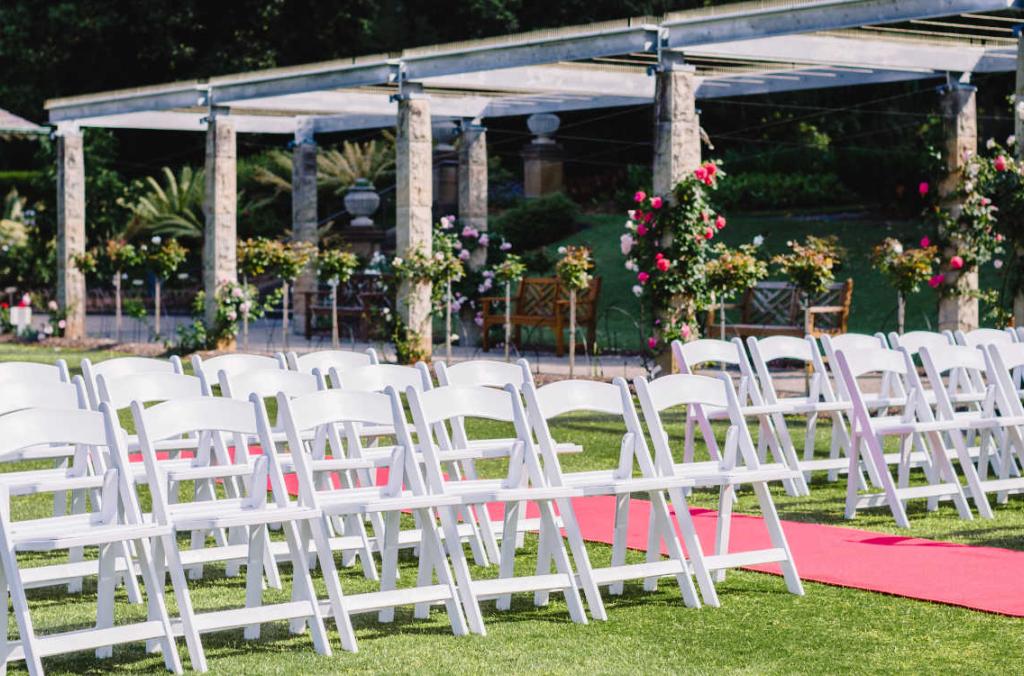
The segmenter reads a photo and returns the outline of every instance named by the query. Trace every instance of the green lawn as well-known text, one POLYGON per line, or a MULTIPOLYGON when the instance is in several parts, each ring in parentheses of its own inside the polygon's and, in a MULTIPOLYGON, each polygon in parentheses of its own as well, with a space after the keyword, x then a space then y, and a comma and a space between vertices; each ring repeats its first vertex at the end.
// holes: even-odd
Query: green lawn
MULTIPOLYGON (((556 597, 548 608, 537 610, 527 596, 518 597, 511 612, 500 613, 485 605, 488 636, 453 637, 441 611, 427 621, 413 620, 410 611, 400 611, 393 626, 377 624, 375 616, 360 616, 356 623, 360 653, 342 653, 332 628, 333 658, 316 656, 307 637, 290 637, 284 624, 265 626, 261 641, 245 642, 238 631, 205 635, 204 642, 213 673, 332 673, 342 671, 417 673, 621 673, 625 672, 748 673, 848 673, 964 671, 981 672, 1017 672, 1024 668, 1024 620, 884 595, 806 582, 806 597, 788 595, 780 577, 742 571, 731 574, 720 587, 722 608, 694 610, 683 608, 675 582, 664 582, 657 593, 644 593, 638 584, 627 585, 625 596, 608 600, 609 622, 578 626, 569 622, 564 603, 556 597)), ((828 484, 818 477, 808 498, 790 498, 775 489, 778 508, 785 519, 854 526, 890 533, 1024 549, 1024 497, 997 508, 995 521, 960 521, 949 504, 928 515, 920 504, 911 507, 912 529, 900 532, 884 511, 865 512, 853 525, 841 518, 845 484, 828 484)), ((554 435, 583 444, 585 453, 564 457, 565 470, 615 466, 622 428, 608 419, 576 415, 558 421, 554 435)), ((83 594, 70 596, 58 589, 31 592, 37 627, 44 631, 88 624, 94 616, 94 586, 83 594)), ((145 654, 140 646, 116 648, 114 660, 98 662, 89 654, 48 659, 45 663, 51 674, 105 671, 160 671, 163 661, 145 654)), ((245 578, 225 578, 215 566, 192 590, 199 610, 242 604, 245 578)), ((44 349, 0 346, 0 360, 33 357, 46 362, 57 355, 44 349)), ((44 515, 50 506, 47 498, 25 498, 15 511, 19 515, 44 515)), ((370 589, 359 573, 350 569, 343 574, 343 586, 349 593, 370 589)), ((598 565, 610 558, 609 546, 590 545, 591 556, 598 565)), ((140 617, 140 610, 120 598, 119 618, 140 617)), ((693 505, 713 508, 716 499, 711 493, 697 493, 693 505)), ((495 425, 478 425, 474 432, 491 436, 507 433, 495 425)), ((415 579, 411 558, 404 559, 403 584, 415 579)), ((534 540, 518 560, 524 569, 530 569, 534 540)), ((829 437, 827 426, 820 426, 817 446, 824 451, 829 437)), ((752 507, 751 495, 743 493, 739 505, 741 512, 752 507)), ((480 468, 490 476, 504 471, 498 463, 480 468)), ((63 356, 74 365, 84 354, 67 352, 63 356)), ((669 434, 679 434, 681 420, 673 418, 669 434)), ((282 599, 281 592, 270 592, 266 600, 282 599)), ((476 572, 495 576, 494 569, 476 572)))
MULTIPOLYGON (((896 329, 896 295, 879 272, 873 269, 870 258, 872 248, 885 237, 892 236, 915 246, 926 230, 919 222, 893 221, 864 214, 770 214, 733 214, 720 236, 730 245, 748 242, 758 235, 764 236, 764 251, 769 255, 785 252, 787 240, 801 239, 810 234, 818 235, 835 234, 848 252, 836 279, 852 278, 855 283, 849 330, 856 332, 892 331, 896 329)), ((624 269, 619 240, 625 220, 625 215, 588 214, 582 218, 587 227, 551 247, 552 251, 563 244, 586 244, 593 249, 597 273, 603 278, 600 303, 598 340, 604 349, 637 350, 639 335, 635 324, 638 304, 631 291, 635 279, 634 274, 624 269)), ((907 330, 932 329, 936 326, 936 296, 929 287, 908 298, 907 330)), ((983 287, 994 287, 999 282, 994 271, 986 268, 982 276, 983 287)))

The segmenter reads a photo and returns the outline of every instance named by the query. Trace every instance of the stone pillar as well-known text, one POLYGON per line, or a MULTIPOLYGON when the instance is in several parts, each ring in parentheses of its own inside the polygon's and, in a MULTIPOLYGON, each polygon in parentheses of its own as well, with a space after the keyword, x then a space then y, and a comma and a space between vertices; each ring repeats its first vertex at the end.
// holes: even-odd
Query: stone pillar
POLYGON ((684 176, 698 167, 701 161, 701 146, 699 118, 696 107, 696 91, 699 83, 694 68, 683 63, 681 55, 673 53, 662 54, 662 61, 656 74, 656 86, 654 106, 655 125, 654 142, 653 192, 672 201, 672 190, 684 176))
POLYGON ((70 338, 85 338, 86 294, 85 276, 71 262, 71 257, 84 252, 86 243, 85 228, 85 187, 83 137, 80 129, 76 126, 58 125, 56 138, 57 149, 57 301, 60 307, 67 312, 65 335, 70 338))
MULTIPOLYGON (((1024 32, 1018 35, 1016 82, 1013 116, 1014 120, 1014 133, 1016 140, 1013 150, 1018 160, 1024 160, 1024 32)), ((1024 289, 1017 289, 1014 299, 1013 309, 1015 326, 1019 327, 1024 326, 1024 289)), ((1024 263, 1024 250, 1017 250, 1018 263, 1024 263)))
MULTIPOLYGON (((945 207, 956 213, 960 207, 953 200, 961 174, 969 158, 977 153, 976 87, 955 81, 942 90, 941 111, 944 125, 947 174, 939 183, 938 191, 945 207)), ((979 327, 979 303, 976 297, 964 294, 942 297, 939 301, 939 330, 972 330, 979 327)), ((974 270, 965 274, 966 290, 978 290, 978 273, 974 270)), ((944 269, 949 284, 955 283, 962 273, 944 269)), ((953 252, 947 252, 947 259, 953 252)))
MULTIPOLYGON (((458 211, 460 222, 483 232, 488 231, 488 162, 486 140, 486 128, 475 122, 468 121, 463 124, 458 159, 458 211)), ((469 263, 472 268, 477 269, 486 264, 486 248, 481 247, 473 252, 469 263)))
MULTIPOLYGON (((292 228, 293 238, 298 241, 306 241, 318 246, 317 226, 318 222, 317 183, 317 148, 314 135, 312 120, 300 118, 295 134, 292 162, 292 228)), ((294 298, 295 320, 292 325, 295 333, 303 333, 305 325, 306 303, 306 294, 317 292, 316 260, 312 260, 296 280, 294 298)))
POLYGON ((524 196, 528 198, 538 197, 547 194, 562 191, 564 184, 564 148, 551 137, 560 126, 560 120, 557 115, 546 113, 531 115, 527 121, 528 127, 537 137, 521 151, 524 162, 524 196))
MULTIPOLYGON (((432 250, 432 143, 430 103, 423 95, 421 87, 408 82, 399 101, 396 146, 396 239, 397 255, 403 257, 417 249, 429 254, 432 250)), ((400 315, 410 330, 418 335, 421 349, 429 357, 432 349, 431 312, 431 286, 429 282, 413 284, 404 281, 399 288, 397 302, 400 315)))
POLYGON ((206 298, 205 309, 205 318, 208 325, 212 325, 217 312, 216 292, 224 284, 237 281, 237 241, 236 138, 235 123, 226 110, 216 109, 211 111, 206 136, 205 182, 204 216, 205 222, 203 257, 203 275, 206 298))

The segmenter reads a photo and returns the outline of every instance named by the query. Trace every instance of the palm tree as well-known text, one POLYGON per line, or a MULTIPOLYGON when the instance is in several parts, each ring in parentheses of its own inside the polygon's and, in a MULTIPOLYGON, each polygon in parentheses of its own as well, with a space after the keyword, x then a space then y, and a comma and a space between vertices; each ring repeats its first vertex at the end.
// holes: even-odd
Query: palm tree
POLYGON ((134 214, 126 234, 127 240, 143 232, 158 235, 194 239, 203 237, 204 227, 203 204, 205 185, 203 169, 194 170, 189 166, 183 166, 177 175, 168 167, 162 168, 163 184, 153 177, 145 178, 148 191, 126 207, 134 214))
MULTIPOLYGON (((360 143, 344 141, 340 149, 326 149, 317 154, 318 183, 320 187, 330 189, 336 194, 342 194, 360 177, 374 182, 392 172, 395 163, 394 150, 394 135, 384 130, 382 138, 360 143)), ((268 161, 267 166, 257 168, 253 174, 254 181, 272 188, 277 194, 291 192, 292 154, 279 150, 273 150, 267 153, 268 161)))

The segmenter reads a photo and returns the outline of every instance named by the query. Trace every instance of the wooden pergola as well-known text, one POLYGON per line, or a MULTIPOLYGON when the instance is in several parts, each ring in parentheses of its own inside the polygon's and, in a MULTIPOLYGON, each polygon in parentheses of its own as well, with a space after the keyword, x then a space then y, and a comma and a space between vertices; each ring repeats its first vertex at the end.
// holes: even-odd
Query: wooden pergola
MULTIPOLYGON (((196 131, 206 133, 206 176, 204 282, 211 317, 216 288, 236 278, 236 138, 239 133, 287 134, 293 137, 293 231, 298 238, 316 241, 316 135, 331 132, 397 127, 397 241, 399 254, 416 247, 430 250, 432 226, 432 123, 454 120, 460 128, 459 217, 483 231, 487 226, 486 121, 494 118, 651 104, 654 109, 654 190, 663 195, 701 160, 697 100, 917 80, 934 80, 942 84, 942 112, 948 121, 949 173, 958 173, 963 151, 977 149, 974 74, 1017 71, 1017 134, 1024 139, 1024 81, 1018 25, 1024 22, 1024 0, 781 0, 744 3, 405 50, 398 52, 51 100, 45 104, 58 138, 58 300, 69 311, 68 335, 84 332, 85 281, 68 260, 85 245, 82 127, 196 131)), ((401 288, 399 302, 405 321, 431 346, 428 285, 401 288)), ((941 327, 977 325, 977 305, 955 301, 940 312, 941 327)), ((300 280, 299 291, 311 287, 312 273, 300 280)))

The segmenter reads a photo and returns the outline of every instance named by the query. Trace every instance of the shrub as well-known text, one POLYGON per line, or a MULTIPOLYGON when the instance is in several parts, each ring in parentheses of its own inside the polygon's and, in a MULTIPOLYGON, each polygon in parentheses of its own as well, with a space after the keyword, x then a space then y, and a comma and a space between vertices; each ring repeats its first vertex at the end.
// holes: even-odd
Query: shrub
POLYGON ((723 184, 716 197, 716 201, 722 208, 755 209, 770 209, 848 204, 854 200, 854 194, 844 186, 835 173, 733 173, 728 182, 723 184))
POLYGON ((562 193, 554 193, 549 195, 522 201, 500 215, 495 221, 494 230, 512 244, 514 250, 526 252, 559 241, 577 229, 577 223, 580 211, 578 205, 562 193))

